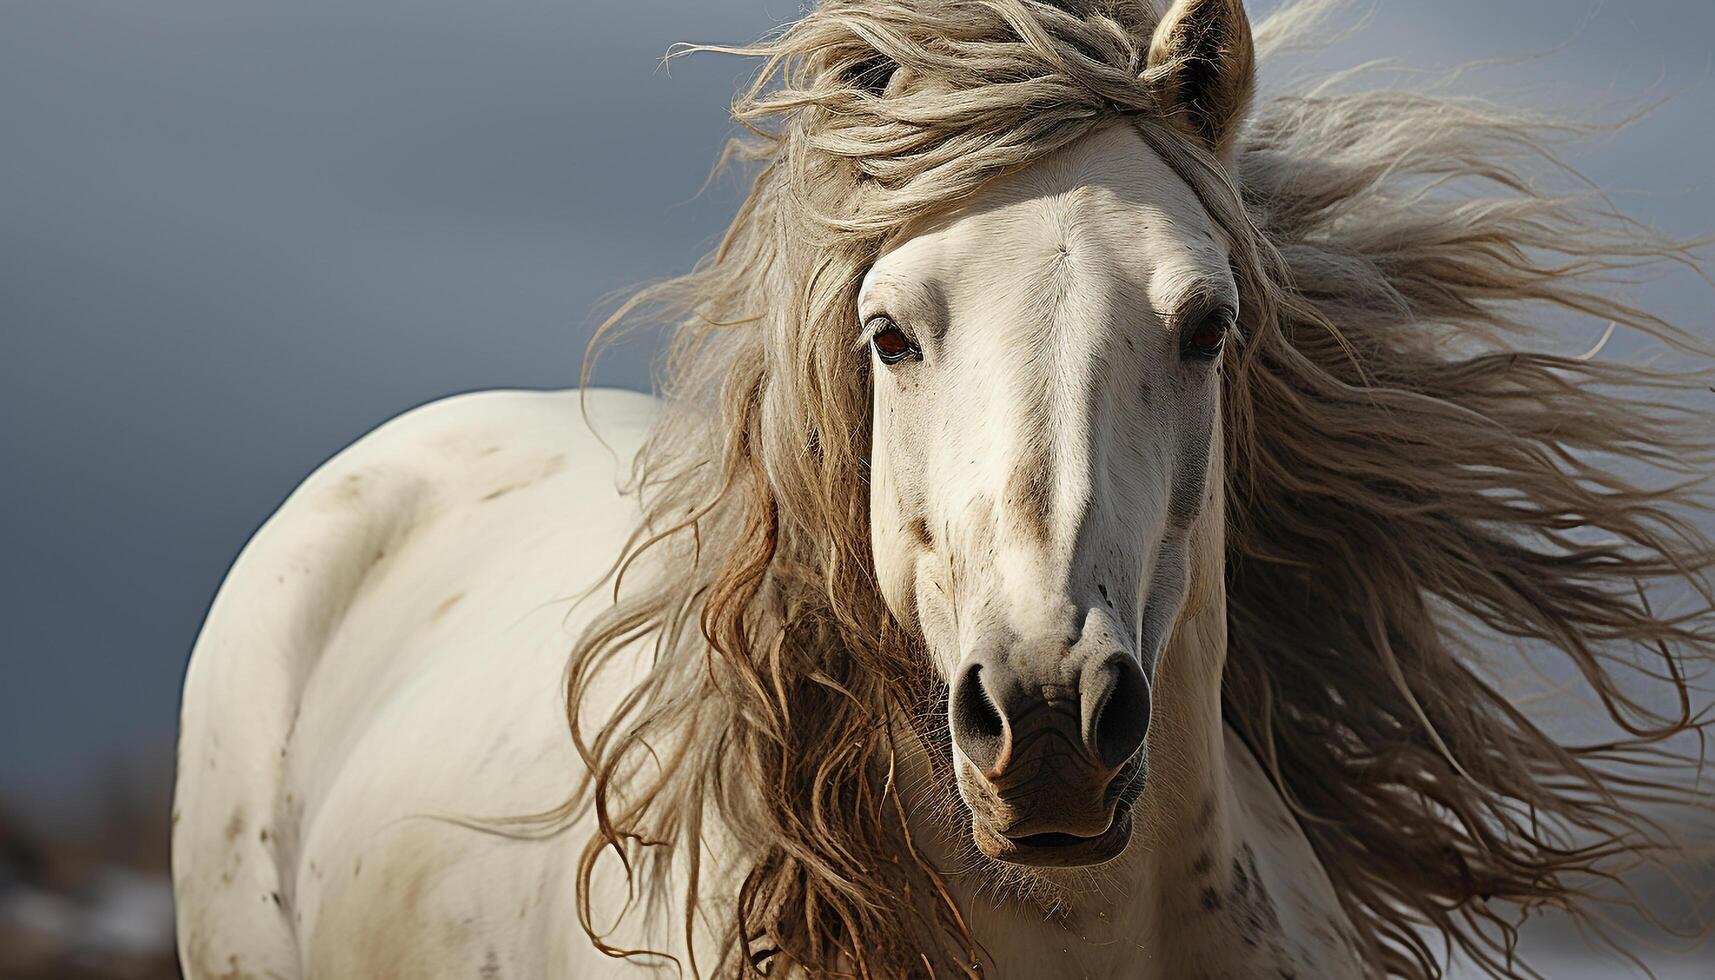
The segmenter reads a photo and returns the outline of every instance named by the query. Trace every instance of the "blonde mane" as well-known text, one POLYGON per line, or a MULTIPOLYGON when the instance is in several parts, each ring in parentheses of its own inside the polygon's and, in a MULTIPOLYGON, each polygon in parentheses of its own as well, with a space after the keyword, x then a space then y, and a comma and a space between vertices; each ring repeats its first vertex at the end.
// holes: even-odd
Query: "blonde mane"
MULTIPOLYGON (((755 165, 755 183, 719 247, 690 274, 641 291, 613 316, 600 339, 651 322, 676 325, 661 384, 669 407, 635 466, 646 518, 614 577, 615 602, 579 640, 571 658, 567 713, 591 775, 561 815, 593 808, 600 828, 585 850, 579 885, 581 924, 597 942, 613 912, 589 907, 591 876, 622 869, 645 899, 687 880, 684 919, 714 916, 726 933, 720 963, 684 964, 694 974, 975 975, 975 946, 936 872, 910 842, 890 761, 908 735, 942 747, 944 686, 882 603, 872 579, 865 462, 870 442, 868 359, 851 345, 855 295, 866 268, 907 226, 1121 117, 1194 187, 1228 241, 1241 291, 1243 348, 1226 370, 1230 639, 1223 712, 1294 810, 1355 924, 1374 937, 1375 969, 1413 978, 1438 974, 1425 926, 1498 975, 1519 976, 1509 908, 1553 906, 1589 916, 1603 880, 1668 847, 1639 808, 1680 797, 1680 736, 1702 734, 1685 669, 1715 651, 1714 548, 1686 517, 1712 464, 1707 427, 1663 398, 1697 379, 1529 348, 1551 312, 1620 326, 1694 354, 1696 340, 1605 292, 1612 277, 1655 262, 1693 263, 1687 249, 1615 214, 1598 195, 1550 190, 1571 177, 1549 146, 1567 132, 1470 101, 1404 90, 1261 92, 1229 169, 1164 124, 1145 65, 1155 13, 1144 0, 829 0, 769 41, 730 51, 762 60, 734 115, 753 132, 732 154, 755 165), (1594 745, 1565 745, 1544 732, 1489 680, 1472 640, 1478 631, 1531 643, 1569 661, 1626 736, 1594 745), (737 904, 698 908, 704 823, 718 820, 736 844, 737 904), (605 725, 584 720, 585 695, 641 641, 653 645, 654 665, 605 725), (1650 603, 1656 583, 1690 583, 1690 608, 1669 615, 1650 603)), ((1259 58, 1304 38, 1323 3, 1289 5, 1255 28, 1259 58)))

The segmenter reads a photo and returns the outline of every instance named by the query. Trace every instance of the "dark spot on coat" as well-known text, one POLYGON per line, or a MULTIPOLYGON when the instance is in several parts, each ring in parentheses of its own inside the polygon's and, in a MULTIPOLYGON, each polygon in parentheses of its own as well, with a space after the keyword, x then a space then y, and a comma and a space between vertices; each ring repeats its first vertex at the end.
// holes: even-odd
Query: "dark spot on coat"
POLYGON ((1222 904, 1221 897, 1214 888, 1205 888, 1202 892, 1200 902, 1202 908, 1206 911, 1215 911, 1221 908, 1222 904))
POLYGON ((479 977, 483 980, 497 980, 502 975, 497 953, 492 947, 486 951, 483 963, 479 971, 479 977))
POLYGON ((1257 879, 1255 883, 1255 896, 1247 904, 1245 914, 1247 924, 1259 933, 1274 935, 1280 932, 1280 923, 1278 913, 1261 880, 1257 879))
POLYGON ((353 473, 345 476, 337 487, 336 498, 342 502, 353 502, 361 499, 363 489, 364 479, 361 474, 353 473))
POLYGON ((927 551, 933 551, 935 543, 933 533, 927 521, 920 516, 910 522, 909 529, 914 540, 920 549, 927 551))
POLYGON ((1039 541, 1047 541, 1050 531, 1052 496, 1052 478, 1050 474, 1050 461, 1045 457, 1023 460, 1009 479, 1007 489, 1007 503, 1012 514, 1029 534, 1039 541))
POLYGON ((1211 870, 1213 862, 1209 852, 1206 850, 1199 853, 1192 865, 1192 872, 1197 875, 1201 876, 1206 874, 1211 870))
POLYGON ((242 809, 238 808, 234 810, 224 829, 225 838, 229 844, 234 843, 243 832, 244 828, 244 815, 242 809))
POLYGON ((441 602, 435 609, 431 615, 431 621, 438 621, 443 617, 456 605, 464 598, 464 593, 460 592, 452 595, 441 602))

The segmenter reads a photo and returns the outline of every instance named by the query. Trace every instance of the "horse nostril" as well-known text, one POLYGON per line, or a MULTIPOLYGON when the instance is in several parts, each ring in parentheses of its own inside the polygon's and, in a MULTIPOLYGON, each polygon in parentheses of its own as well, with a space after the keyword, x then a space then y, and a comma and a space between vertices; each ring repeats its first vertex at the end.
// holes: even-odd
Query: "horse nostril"
POLYGON ((1094 723, 1090 728, 1093 743, 1090 747, 1107 767, 1118 768, 1131 758, 1142 745, 1148 728, 1151 707, 1148 683, 1140 667, 1131 657, 1121 655, 1092 668, 1108 676, 1091 678, 1083 686, 1086 691, 1094 693, 1099 700, 1094 704, 1094 723))
POLYGON ((999 759, 1005 743, 1005 724, 990 694, 985 690, 982 675, 982 665, 974 663, 960 675, 951 693, 950 722, 955 743, 970 761, 982 770, 991 770, 999 759))

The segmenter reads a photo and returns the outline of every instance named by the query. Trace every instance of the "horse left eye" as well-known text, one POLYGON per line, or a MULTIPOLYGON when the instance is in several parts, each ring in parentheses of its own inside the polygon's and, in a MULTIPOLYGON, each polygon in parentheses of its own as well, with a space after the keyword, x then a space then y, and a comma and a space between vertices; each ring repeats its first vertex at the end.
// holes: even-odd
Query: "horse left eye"
POLYGON ((1183 356, 1208 360, 1219 354, 1233 322, 1234 314, 1229 309, 1218 309, 1202 315, 1186 332, 1182 347, 1183 356))

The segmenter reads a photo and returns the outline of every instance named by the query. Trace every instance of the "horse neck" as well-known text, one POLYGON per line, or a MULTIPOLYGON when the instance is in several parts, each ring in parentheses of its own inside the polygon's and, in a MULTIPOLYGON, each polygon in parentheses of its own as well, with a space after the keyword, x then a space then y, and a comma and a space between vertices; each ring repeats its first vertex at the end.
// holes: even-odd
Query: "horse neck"
POLYGON ((1148 785, 1136 808, 1137 830, 1147 843, 1168 844, 1168 851, 1183 851, 1187 831, 1209 826, 1231 810, 1232 795, 1221 701, 1221 684, 1227 650, 1224 541, 1223 527, 1210 516, 1199 522, 1192 541, 1193 568, 1187 602, 1153 675, 1151 724, 1146 742, 1148 785))
POLYGON ((1115 863, 1114 883, 1076 896, 1074 913, 1085 923, 1111 923, 1117 938, 1151 936, 1150 948, 1165 948, 1187 939, 1185 928, 1162 928, 1168 923, 1198 922, 1212 870, 1231 866, 1242 817, 1229 765, 1227 737, 1222 715, 1221 679, 1226 657, 1226 609, 1224 583, 1224 538, 1217 523, 1209 519, 1194 537, 1191 596, 1154 673, 1150 727, 1146 741, 1147 784, 1135 807, 1133 843, 1115 863))

